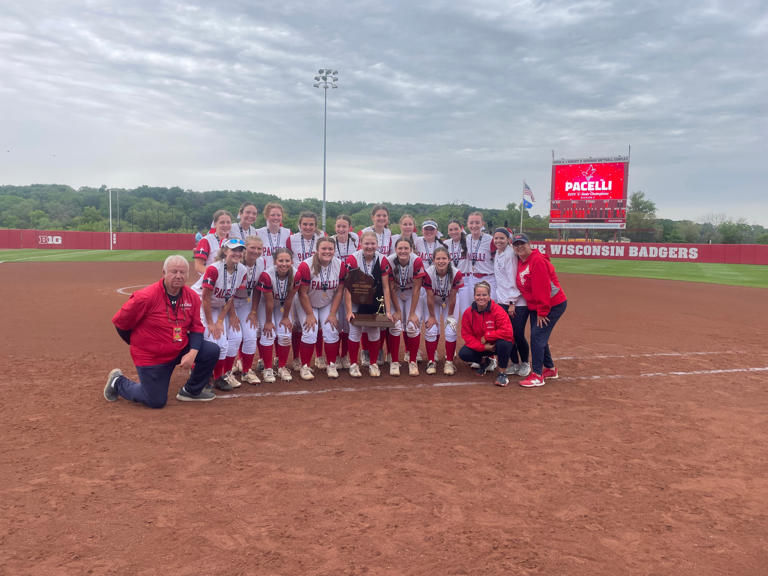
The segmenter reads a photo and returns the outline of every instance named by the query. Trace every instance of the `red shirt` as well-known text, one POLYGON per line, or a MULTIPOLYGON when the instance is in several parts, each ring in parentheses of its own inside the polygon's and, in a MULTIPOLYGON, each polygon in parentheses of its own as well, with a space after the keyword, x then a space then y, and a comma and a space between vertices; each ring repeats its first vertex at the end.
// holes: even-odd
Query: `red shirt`
POLYGON ((509 316, 503 308, 489 299, 489 304, 482 312, 478 311, 474 302, 463 314, 461 320, 461 336, 468 347, 477 351, 484 351, 485 347, 480 338, 485 338, 486 342, 492 343, 498 340, 513 341, 515 337, 509 316))
POLYGON ((538 315, 544 317, 548 315, 551 308, 563 302, 567 299, 560 285, 553 265, 547 256, 533 248, 531 255, 525 262, 518 258, 518 265, 516 281, 518 288, 525 299, 530 310, 536 311, 538 315))
POLYGON ((131 331, 130 350, 135 366, 149 366, 167 363, 173 361, 189 342, 188 332, 204 333, 200 317, 201 300, 199 296, 186 285, 182 288, 174 311, 169 302, 162 279, 157 282, 133 293, 129 299, 113 317, 112 322, 118 329, 131 331), (174 339, 175 332, 180 339, 174 339))

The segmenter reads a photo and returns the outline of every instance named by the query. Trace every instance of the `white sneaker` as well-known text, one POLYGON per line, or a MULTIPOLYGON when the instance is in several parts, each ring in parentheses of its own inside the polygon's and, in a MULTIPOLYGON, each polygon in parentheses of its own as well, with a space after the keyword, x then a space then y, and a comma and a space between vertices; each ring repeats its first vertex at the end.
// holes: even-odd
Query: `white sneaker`
POLYGON ((296 371, 300 370, 301 366, 302 366, 301 359, 299 358, 294 358, 292 364, 292 371, 296 371))
POLYGON ((290 381, 292 380, 292 376, 290 372, 287 367, 279 367, 277 373, 278 377, 283 381, 290 381))
POLYGON ((324 356, 320 356, 315 358, 315 367, 320 370, 324 370, 326 369, 328 365, 326 360, 324 356))
POLYGON ((493 373, 496 369, 498 364, 496 359, 495 357, 491 357, 488 365, 485 370, 485 373, 493 373))
POLYGON ((339 375, 337 369, 336 364, 332 362, 333 363, 328 363, 326 370, 327 377, 331 379, 335 379, 339 377, 339 375))
POLYGON ((305 364, 301 367, 300 372, 300 376, 302 380, 313 380, 314 378, 314 373, 313 375, 311 368, 307 365, 305 364))
POLYGON ((404 355, 403 359, 406 364, 409 364, 410 362, 410 354, 407 350, 404 355))
POLYGON ((262 376, 265 383, 274 383, 276 380, 275 374, 273 369, 272 368, 268 368, 263 371, 263 372, 262 376))
POLYGON ((412 361, 408 363, 409 372, 409 376, 419 376, 419 372, 418 365, 415 361, 412 361))
POLYGON ((248 372, 242 375, 242 380, 245 382, 254 385, 262 383, 256 373, 252 368, 248 372))
POLYGON ((389 353, 388 352, 385 359, 385 363, 390 364, 391 364, 392 360, 391 354, 389 353))
POLYGON ((237 357, 233 365, 231 372, 234 374, 242 374, 242 362, 240 357, 237 357))
POLYGON ((444 365, 444 368, 443 373, 446 375, 454 375, 456 371, 455 364, 451 361, 446 361, 444 365))
POLYGON ((341 365, 342 369, 347 370, 349 370, 351 364, 348 356, 344 356, 341 361, 341 365))
POLYGON ((375 363, 369 365, 369 375, 372 377, 380 377, 381 373, 380 372, 379 366, 375 363))
POLYGON ((237 379, 231 371, 224 374, 223 379, 233 388, 237 388, 241 387, 242 383, 237 379))
POLYGON ((473 362, 470 364, 470 368, 477 370, 480 366, 480 364, 473 362))
POLYGON ((390 376, 400 376, 400 366, 399 362, 391 362, 389 372, 390 376))
POLYGON ((361 359, 360 366, 362 367, 366 367, 370 365, 370 362, 369 353, 366 349, 361 352, 361 359))
POLYGON ((354 363, 350 365, 349 371, 349 375, 354 378, 359 378, 362 376, 359 365, 356 363, 354 363))
POLYGON ((507 375, 517 375, 518 373, 519 368, 520 364, 516 364, 510 363, 507 368, 504 372, 507 375))
POLYGON ((427 375, 431 375, 436 374, 437 370, 436 366, 436 362, 430 361, 427 365, 425 372, 427 375))
POLYGON ((416 360, 417 362, 421 362, 423 361, 423 357, 420 349, 417 353, 417 357, 416 360))
POLYGON ((518 365, 518 369, 517 374, 520 376, 524 377, 528 376, 531 372, 531 370, 530 363, 527 362, 523 362, 518 365))
POLYGON ((264 361, 264 360, 260 358, 257 363, 256 366, 256 371, 261 371, 263 372, 265 368, 264 361))

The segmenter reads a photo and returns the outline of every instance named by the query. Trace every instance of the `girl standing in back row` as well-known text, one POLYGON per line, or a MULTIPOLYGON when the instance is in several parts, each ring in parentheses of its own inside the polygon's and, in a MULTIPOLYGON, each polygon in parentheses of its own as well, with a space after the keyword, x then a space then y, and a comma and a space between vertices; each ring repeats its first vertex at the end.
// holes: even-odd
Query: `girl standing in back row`
POLYGON ((467 224, 470 234, 466 239, 467 247, 468 271, 465 284, 474 297, 473 286, 482 280, 489 284, 491 292, 491 299, 496 299, 493 260, 496 249, 491 235, 483 232, 484 224, 481 212, 472 212, 467 219, 467 224))

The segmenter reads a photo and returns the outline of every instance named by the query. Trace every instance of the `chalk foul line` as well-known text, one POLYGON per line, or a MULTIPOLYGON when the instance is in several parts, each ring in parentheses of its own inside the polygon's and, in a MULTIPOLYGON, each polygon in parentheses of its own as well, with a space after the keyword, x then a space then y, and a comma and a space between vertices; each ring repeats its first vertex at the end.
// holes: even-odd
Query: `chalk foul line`
MULTIPOLYGON (((379 385, 365 385, 358 387, 346 387, 259 392, 245 392, 221 395, 216 398, 225 399, 314 395, 336 393, 401 390, 409 390, 414 389, 471 386, 488 386, 493 384, 492 378, 484 381, 448 381, 431 383, 379 385)), ((751 367, 727 369, 659 372, 634 374, 618 374, 571 376, 560 376, 559 381, 601 380, 639 378, 649 378, 679 376, 692 376, 756 372, 768 372, 768 366, 764 367, 751 367)), ((514 386, 517 382, 511 381, 509 386, 514 386)))

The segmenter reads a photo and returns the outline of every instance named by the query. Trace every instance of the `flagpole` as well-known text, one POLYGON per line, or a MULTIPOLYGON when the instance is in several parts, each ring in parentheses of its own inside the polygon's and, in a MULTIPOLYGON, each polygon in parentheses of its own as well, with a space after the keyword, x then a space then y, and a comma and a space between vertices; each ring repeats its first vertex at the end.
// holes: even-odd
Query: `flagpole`
POLYGON ((523 184, 520 209, 521 213, 520 220, 520 231, 522 234, 523 230, 523 217, 524 203, 524 199, 525 181, 523 181, 523 184))

